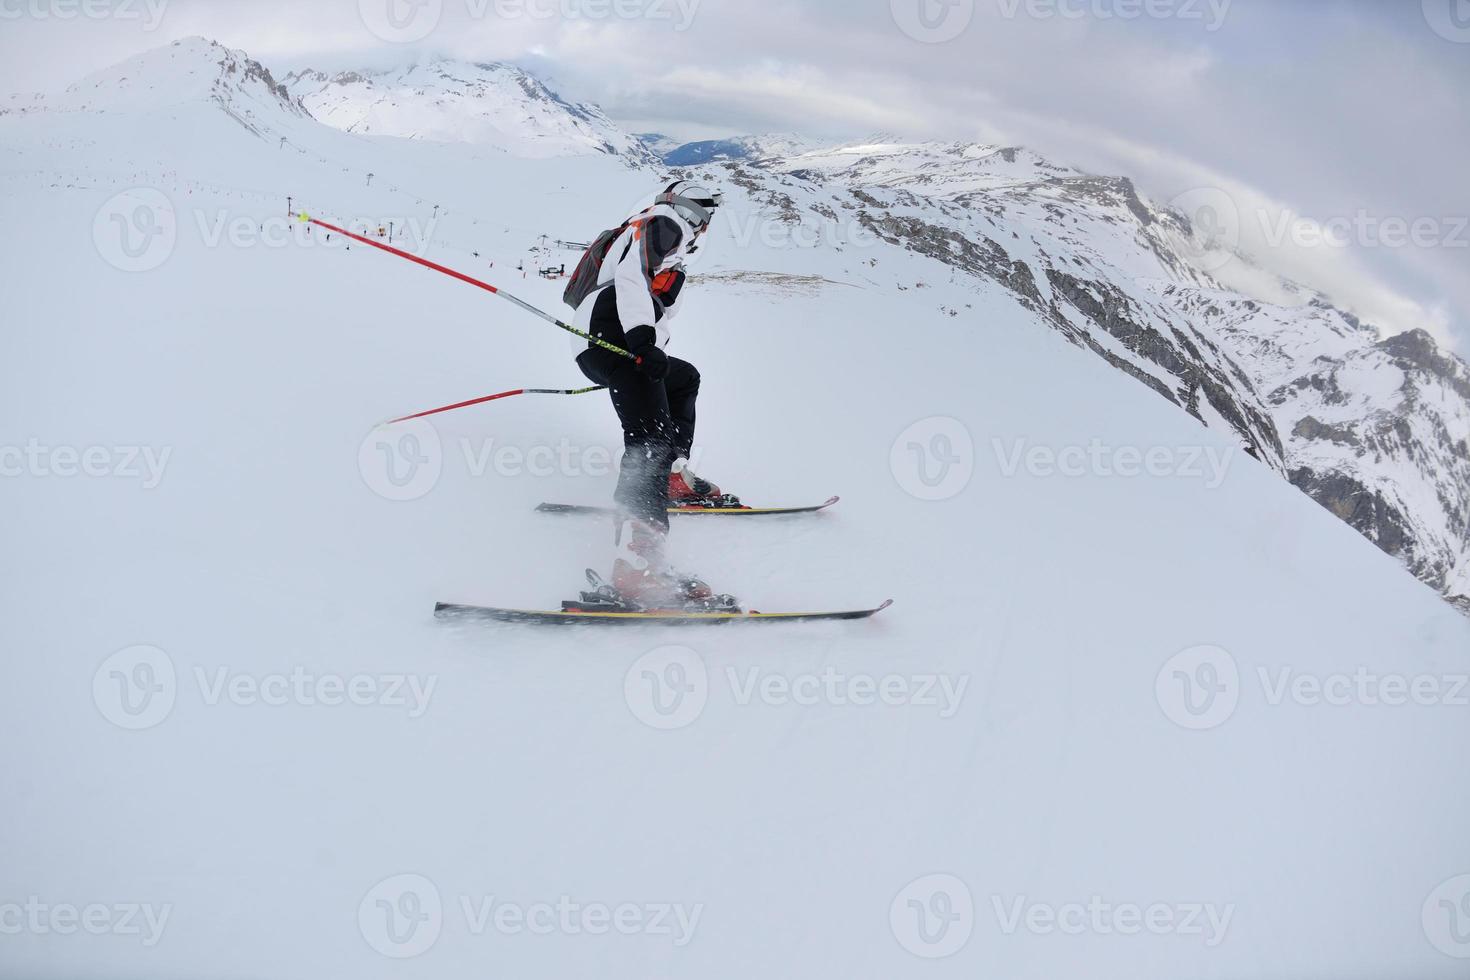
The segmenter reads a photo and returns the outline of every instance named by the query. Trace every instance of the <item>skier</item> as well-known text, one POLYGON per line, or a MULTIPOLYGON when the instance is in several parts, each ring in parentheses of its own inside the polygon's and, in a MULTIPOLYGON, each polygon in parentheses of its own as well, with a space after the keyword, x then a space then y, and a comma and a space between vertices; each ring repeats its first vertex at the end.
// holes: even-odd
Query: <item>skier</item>
POLYGON ((689 463, 694 438, 700 374, 692 364, 664 353, 686 278, 684 262, 708 230, 722 195, 682 179, 669 185, 649 207, 631 216, 621 227, 599 235, 574 273, 565 298, 577 308, 575 324, 582 331, 634 354, 636 362, 591 344, 576 358, 581 371, 594 383, 608 387, 623 430, 625 448, 616 495, 618 510, 612 585, 624 598, 646 608, 692 606, 717 602, 708 584, 670 568, 665 555, 669 505, 740 506, 737 500, 694 474, 689 463))

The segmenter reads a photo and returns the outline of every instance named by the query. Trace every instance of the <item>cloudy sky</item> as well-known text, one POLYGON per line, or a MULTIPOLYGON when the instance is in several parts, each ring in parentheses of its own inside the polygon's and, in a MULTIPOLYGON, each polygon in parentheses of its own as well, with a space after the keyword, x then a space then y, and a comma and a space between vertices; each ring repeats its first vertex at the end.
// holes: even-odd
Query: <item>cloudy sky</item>
POLYGON ((914 137, 985 140, 1024 145, 1085 170, 1130 175, 1156 200, 1226 202, 1226 228, 1268 267, 1319 288, 1389 331, 1421 326, 1470 355, 1470 0, 0 0, 0 92, 61 88, 94 69, 179 37, 200 34, 248 52, 274 69, 385 66, 436 55, 517 62, 533 69, 569 97, 597 102, 628 128, 690 139, 774 130, 842 140, 880 131, 914 137))

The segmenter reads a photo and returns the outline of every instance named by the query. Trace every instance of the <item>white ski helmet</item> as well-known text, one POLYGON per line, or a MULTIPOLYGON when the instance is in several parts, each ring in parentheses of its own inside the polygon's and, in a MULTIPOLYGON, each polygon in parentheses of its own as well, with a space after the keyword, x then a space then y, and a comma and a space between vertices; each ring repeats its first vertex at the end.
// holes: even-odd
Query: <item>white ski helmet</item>
POLYGON ((677 180, 669 185, 656 199, 654 204, 667 204, 673 207, 697 233, 707 229, 713 218, 715 210, 723 203, 722 194, 687 180, 677 180))

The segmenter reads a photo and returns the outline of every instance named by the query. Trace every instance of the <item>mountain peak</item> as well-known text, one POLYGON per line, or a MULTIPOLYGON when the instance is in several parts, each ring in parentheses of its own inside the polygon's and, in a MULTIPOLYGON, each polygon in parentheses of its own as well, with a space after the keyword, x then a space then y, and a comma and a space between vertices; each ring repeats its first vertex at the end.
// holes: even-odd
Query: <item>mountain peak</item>
POLYGON ((284 112, 299 116, 306 114, 266 67, 243 52, 195 35, 147 51, 89 75, 54 96, 37 98, 23 111, 90 112, 144 112, 194 103, 214 103, 254 132, 266 113, 284 112))
POLYGON ((288 88, 319 121, 351 133, 493 146, 513 155, 535 158, 604 154, 621 157, 633 165, 655 165, 659 160, 644 144, 615 125, 596 106, 566 101, 531 73, 504 62, 469 62, 439 58, 390 69, 346 71, 332 75, 312 70, 294 72, 285 79, 288 88))

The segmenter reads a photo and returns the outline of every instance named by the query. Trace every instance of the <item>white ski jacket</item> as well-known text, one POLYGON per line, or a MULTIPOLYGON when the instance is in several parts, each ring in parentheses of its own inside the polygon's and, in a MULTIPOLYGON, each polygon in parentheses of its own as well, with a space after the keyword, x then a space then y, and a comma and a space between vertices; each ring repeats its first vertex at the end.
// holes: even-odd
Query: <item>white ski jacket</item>
POLYGON ((654 327, 659 347, 666 347, 670 339, 670 322, 679 310, 678 295, 666 302, 655 295, 653 284, 656 277, 683 264, 695 239, 693 229, 673 207, 664 204, 651 207, 630 220, 629 226, 610 248, 600 270, 597 289, 588 295, 576 311, 574 325, 580 330, 589 331, 594 308, 606 287, 616 289, 618 318, 625 332, 645 324, 654 327))

